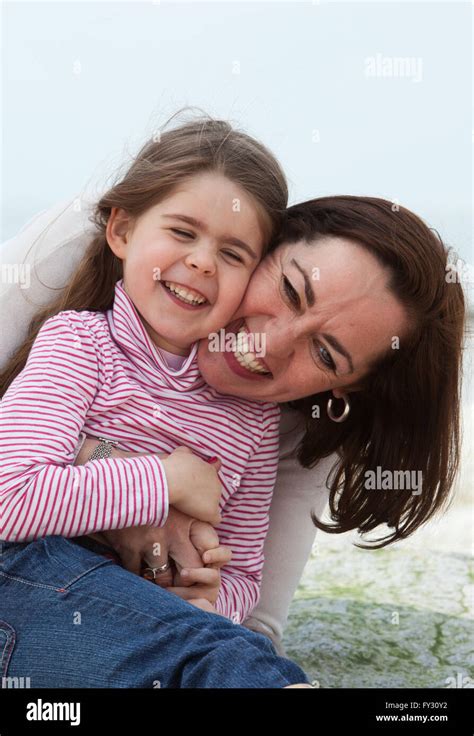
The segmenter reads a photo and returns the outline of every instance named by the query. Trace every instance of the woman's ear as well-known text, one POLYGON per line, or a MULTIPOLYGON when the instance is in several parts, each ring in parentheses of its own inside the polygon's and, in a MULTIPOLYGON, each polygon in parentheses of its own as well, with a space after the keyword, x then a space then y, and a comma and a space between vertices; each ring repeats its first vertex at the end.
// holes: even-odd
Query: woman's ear
POLYGON ((126 253, 129 240, 129 234, 131 230, 131 219, 127 212, 122 208, 112 207, 106 228, 106 238, 110 248, 119 259, 124 260, 126 253))

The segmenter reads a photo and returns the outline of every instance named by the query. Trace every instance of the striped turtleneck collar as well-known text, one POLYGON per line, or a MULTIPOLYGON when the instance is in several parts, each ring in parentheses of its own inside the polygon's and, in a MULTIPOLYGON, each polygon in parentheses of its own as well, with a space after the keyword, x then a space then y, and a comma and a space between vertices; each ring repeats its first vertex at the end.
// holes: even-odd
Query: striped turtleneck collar
POLYGON ((170 368, 164 356, 149 335, 135 306, 123 286, 123 279, 119 279, 115 286, 114 303, 112 309, 107 312, 107 316, 110 332, 114 340, 131 361, 146 375, 147 380, 151 380, 159 386, 165 385, 179 391, 190 391, 206 385, 200 374, 197 363, 197 356, 198 342, 193 344, 181 367, 177 370, 170 368))

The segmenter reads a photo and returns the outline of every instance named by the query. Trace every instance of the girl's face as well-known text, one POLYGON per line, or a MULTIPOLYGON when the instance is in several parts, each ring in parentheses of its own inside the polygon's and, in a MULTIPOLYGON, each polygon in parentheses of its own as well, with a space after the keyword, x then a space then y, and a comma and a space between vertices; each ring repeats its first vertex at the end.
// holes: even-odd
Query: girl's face
POLYGON ((361 246, 342 238, 328 237, 313 245, 303 242, 282 245, 264 259, 255 272, 233 322, 226 329, 225 350, 216 350, 212 341, 202 340, 199 347, 198 361, 201 372, 207 383, 221 392, 249 399, 284 402, 330 390, 338 397, 345 391, 357 388, 357 384, 367 373, 374 361, 388 350, 397 348, 397 337, 401 339, 408 325, 407 316, 402 306, 387 288, 388 273, 368 251, 361 246), (247 332, 240 351, 238 341, 232 338, 241 329, 247 332))
POLYGON ((231 319, 242 299, 251 276, 262 256, 264 241, 262 215, 254 201, 241 187, 216 172, 207 172, 183 181, 167 198, 149 209, 133 223, 124 210, 113 208, 107 226, 106 236, 110 247, 123 262, 123 286, 138 311, 151 338, 158 346, 175 353, 185 355, 193 342, 218 331, 231 319))

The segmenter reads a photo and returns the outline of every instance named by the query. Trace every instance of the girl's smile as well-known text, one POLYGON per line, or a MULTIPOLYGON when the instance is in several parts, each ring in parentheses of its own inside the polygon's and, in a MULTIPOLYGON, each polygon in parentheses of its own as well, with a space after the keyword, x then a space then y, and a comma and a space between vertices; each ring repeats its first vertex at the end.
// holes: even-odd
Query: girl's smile
POLYGON ((169 295, 171 299, 184 308, 187 308, 193 310, 199 309, 209 305, 209 301, 202 293, 195 290, 186 285, 168 281, 160 281, 161 285, 169 295))
POLYGON ((123 262, 123 285, 141 316, 145 328, 156 345, 174 353, 186 355, 194 342, 218 330, 229 322, 241 302, 251 276, 263 253, 265 225, 265 216, 257 202, 238 185, 217 172, 206 172, 185 180, 166 197, 133 221, 124 210, 113 208, 107 226, 107 237, 110 248, 123 262))

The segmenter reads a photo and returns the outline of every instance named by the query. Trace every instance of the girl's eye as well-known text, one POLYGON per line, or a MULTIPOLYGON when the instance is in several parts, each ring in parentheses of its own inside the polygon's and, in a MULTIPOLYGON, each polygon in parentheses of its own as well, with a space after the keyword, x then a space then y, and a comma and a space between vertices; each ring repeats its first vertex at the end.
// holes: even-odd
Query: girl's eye
POLYGON ((244 262, 242 258, 236 253, 231 251, 223 251, 224 254, 229 256, 234 260, 238 261, 238 262, 242 263, 244 262))
POLYGON ((298 293, 289 280, 284 274, 283 276, 283 286, 286 294, 291 303, 298 308, 300 308, 301 302, 298 293))
POLYGON ((335 372, 336 366, 329 352, 322 345, 315 341, 315 346, 317 350, 318 357, 325 366, 328 367, 335 372))
POLYGON ((186 231, 174 228, 171 228, 171 231, 176 234, 182 237, 194 238, 192 237, 194 237, 193 233, 186 231))

